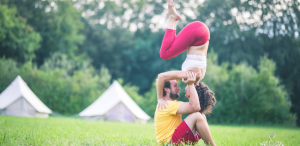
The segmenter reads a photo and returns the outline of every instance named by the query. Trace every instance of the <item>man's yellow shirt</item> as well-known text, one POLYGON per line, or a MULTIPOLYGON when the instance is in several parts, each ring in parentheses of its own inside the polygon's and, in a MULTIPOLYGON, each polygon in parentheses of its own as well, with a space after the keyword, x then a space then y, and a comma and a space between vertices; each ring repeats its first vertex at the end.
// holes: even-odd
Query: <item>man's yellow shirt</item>
POLYGON ((182 115, 180 114, 176 114, 177 111, 181 104, 181 102, 177 101, 167 101, 169 105, 170 106, 167 106, 165 110, 163 107, 163 110, 159 109, 159 110, 156 109, 154 118, 155 128, 155 132, 156 136, 157 144, 165 143, 169 143, 176 128, 181 124, 182 120, 182 115))

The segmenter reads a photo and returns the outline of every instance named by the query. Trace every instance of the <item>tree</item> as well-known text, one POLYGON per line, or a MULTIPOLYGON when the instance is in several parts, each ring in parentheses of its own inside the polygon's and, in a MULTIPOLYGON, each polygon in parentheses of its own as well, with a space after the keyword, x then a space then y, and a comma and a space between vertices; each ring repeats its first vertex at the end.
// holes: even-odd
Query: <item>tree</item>
POLYGON ((27 24, 25 19, 21 17, 17 14, 17 10, 14 8, 9 8, 5 5, 0 5, 0 28, 1 26, 0 35, 0 57, 4 56, 8 58, 12 58, 18 61, 19 62, 25 62, 31 60, 35 58, 35 51, 39 50, 41 37, 40 37, 39 33, 35 32, 34 29, 27 24))
POLYGON ((35 61, 38 65, 42 65, 45 59, 49 57, 56 52, 60 52, 68 55, 69 56, 75 56, 79 44, 83 43, 84 36, 79 34, 78 31, 83 28, 83 23, 82 25, 80 11, 75 8, 70 0, 47 1, 37 0, 28 0, 24 1, 16 0, 1 0, 0 3, 8 5, 10 7, 16 7, 19 15, 26 19, 28 24, 36 30, 42 37, 40 49, 35 51, 36 56, 35 61))
POLYGON ((258 71, 251 67, 245 63, 230 66, 230 70, 226 64, 219 66, 215 64, 217 61, 215 56, 213 61, 209 61, 208 64, 211 68, 208 72, 203 82, 207 84, 215 94, 217 101, 216 105, 208 119, 212 122, 219 123, 250 123, 252 124, 257 123, 261 124, 272 123, 283 124, 281 123, 292 124, 295 122, 295 118, 289 111, 291 107, 291 102, 287 93, 283 85, 280 83, 278 78, 274 76, 276 67, 276 64, 265 56, 260 59, 259 64, 258 71), (214 73, 220 76, 210 76, 214 73))

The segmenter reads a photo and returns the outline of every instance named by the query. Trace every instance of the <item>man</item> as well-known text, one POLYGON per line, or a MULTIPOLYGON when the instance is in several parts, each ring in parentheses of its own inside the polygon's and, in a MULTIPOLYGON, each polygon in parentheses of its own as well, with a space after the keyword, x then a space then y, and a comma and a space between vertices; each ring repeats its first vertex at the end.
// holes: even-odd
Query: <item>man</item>
MULTIPOLYGON (((187 72, 187 80, 182 81, 187 84, 186 91, 186 96, 189 100, 189 102, 181 102, 174 100, 179 97, 179 92, 180 88, 175 80, 164 81, 164 89, 156 89, 164 91, 163 92, 162 98, 158 90, 158 105, 155 114, 155 128, 157 144, 166 144, 171 143, 177 145, 181 143, 190 144, 196 144, 201 137, 206 144, 215 145, 211 136, 209 128, 207 122, 205 114, 210 112, 216 101, 213 92, 209 90, 209 88, 202 83, 196 86, 196 89, 194 84, 196 80, 196 74, 192 72, 187 72), (165 106, 165 109, 160 109, 160 107, 162 102, 166 102, 169 106, 165 106), (182 121, 182 114, 191 114, 182 121), (200 105, 200 101, 203 102, 201 107, 200 105), (197 96, 201 96, 200 98, 197 96)), ((161 83, 164 78, 163 76, 167 76, 168 72, 164 73, 158 75, 157 83, 161 83)))

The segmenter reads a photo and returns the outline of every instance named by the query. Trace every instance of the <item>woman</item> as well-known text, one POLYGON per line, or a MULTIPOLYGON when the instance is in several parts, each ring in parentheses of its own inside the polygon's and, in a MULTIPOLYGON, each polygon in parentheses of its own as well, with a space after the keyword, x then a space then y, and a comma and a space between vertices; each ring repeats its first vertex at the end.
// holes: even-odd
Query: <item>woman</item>
MULTIPOLYGON (((187 50, 187 57, 182 66, 182 71, 172 71, 159 74, 158 78, 161 78, 157 84, 157 88, 161 89, 165 83, 162 81, 167 80, 175 79, 177 80, 186 79, 186 72, 191 71, 197 74, 197 85, 203 79, 206 71, 206 59, 209 42, 210 34, 208 29, 206 25, 201 22, 197 21, 193 22, 189 24, 181 30, 179 34, 176 37, 176 21, 180 19, 179 15, 176 11, 174 5, 173 0, 168 0, 168 13, 169 17, 167 21, 167 28, 162 43, 160 53, 160 57, 165 60, 169 59, 176 56, 186 50, 187 50)), ((162 92, 158 91, 158 95, 162 96, 162 92)))

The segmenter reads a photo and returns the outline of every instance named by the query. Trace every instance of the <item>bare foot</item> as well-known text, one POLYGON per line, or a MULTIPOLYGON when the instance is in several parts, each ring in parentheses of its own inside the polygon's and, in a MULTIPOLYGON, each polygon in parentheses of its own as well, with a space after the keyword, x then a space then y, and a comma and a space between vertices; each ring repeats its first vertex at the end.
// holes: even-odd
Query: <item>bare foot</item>
POLYGON ((180 17, 176 10, 174 6, 174 4, 173 0, 168 0, 168 13, 169 17, 176 19, 174 20, 176 21, 180 19, 180 17))

